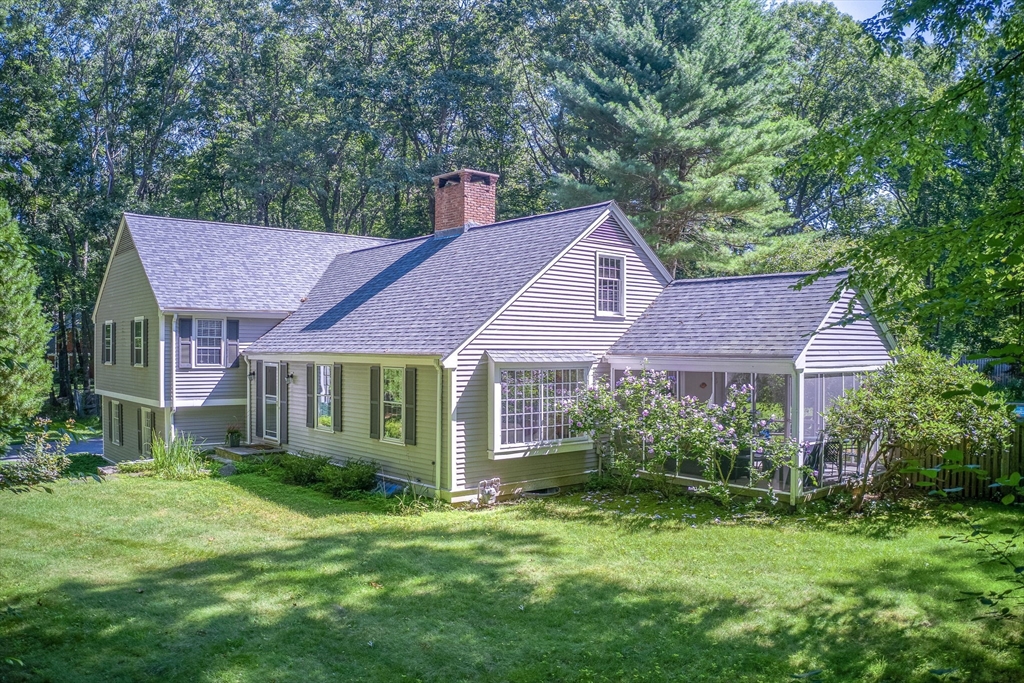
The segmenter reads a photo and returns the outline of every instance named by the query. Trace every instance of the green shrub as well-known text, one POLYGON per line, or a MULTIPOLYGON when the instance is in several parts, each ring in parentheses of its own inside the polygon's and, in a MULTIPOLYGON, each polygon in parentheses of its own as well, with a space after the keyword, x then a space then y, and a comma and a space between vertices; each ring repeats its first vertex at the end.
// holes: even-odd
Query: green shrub
POLYGON ((330 462, 329 458, 321 456, 298 456, 287 454, 276 455, 273 459, 284 471, 282 479, 283 483, 304 486, 311 486, 321 481, 321 470, 330 462))
POLYGON ((351 461, 342 466, 327 463, 322 466, 319 472, 320 481, 315 488, 336 498, 342 498, 347 497, 355 493, 371 491, 376 487, 378 470, 375 464, 364 461, 351 461))
POLYGON ((207 463, 201 452, 196 447, 191 437, 178 437, 167 443, 157 436, 152 442, 153 471, 156 476, 167 479, 182 480, 192 480, 208 475, 207 463))

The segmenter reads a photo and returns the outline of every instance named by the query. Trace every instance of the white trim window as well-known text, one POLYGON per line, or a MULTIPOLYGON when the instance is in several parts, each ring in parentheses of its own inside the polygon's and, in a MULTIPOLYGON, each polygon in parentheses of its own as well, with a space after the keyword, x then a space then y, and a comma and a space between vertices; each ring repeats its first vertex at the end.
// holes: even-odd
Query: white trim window
POLYGON ((316 429, 326 431, 333 431, 333 406, 332 379, 333 365, 315 365, 315 381, 316 429))
POLYGON ((222 319, 197 319, 195 321, 196 326, 195 363, 198 366, 217 367, 222 366, 223 356, 224 323, 222 319))
POLYGON ((113 330, 114 326, 113 321, 104 321, 103 328, 102 364, 107 365, 113 365, 113 351, 114 337, 113 330))
POLYGON ((145 359, 145 317, 137 317, 133 319, 132 332, 132 364, 136 367, 143 367, 145 359))
POLYGON ((403 417, 405 386, 405 368, 383 367, 381 371, 382 383, 381 403, 382 419, 382 440, 397 443, 404 443, 404 421, 403 417))
POLYGON ((559 369, 500 369, 500 424, 499 447, 536 444, 574 438, 573 433, 565 413, 565 403, 575 397, 586 385, 588 374, 587 367, 559 369))
POLYGON ((620 316, 624 314, 625 266, 625 257, 598 253, 596 268, 596 293, 597 311, 599 315, 611 315, 620 316))
POLYGON ((121 437, 122 433, 121 420, 122 416, 121 411, 121 402, 114 400, 110 400, 110 418, 111 422, 110 433, 110 440, 112 444, 120 446, 122 441, 121 437))

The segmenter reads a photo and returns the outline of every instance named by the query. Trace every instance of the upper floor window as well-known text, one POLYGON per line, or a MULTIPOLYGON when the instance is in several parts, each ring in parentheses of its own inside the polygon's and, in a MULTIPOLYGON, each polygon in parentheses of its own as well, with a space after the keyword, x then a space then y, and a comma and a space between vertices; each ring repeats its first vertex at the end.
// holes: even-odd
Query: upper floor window
POLYGON ((598 254, 597 259, 597 313, 604 314, 622 315, 624 310, 624 261, 623 257, 598 254))
POLYGON ((196 319, 196 348, 195 353, 196 365, 215 366, 222 366, 223 319, 196 319))
POLYGON ((146 341, 145 337, 146 329, 145 319, 142 317, 137 317, 133 320, 132 337, 132 362, 134 366, 141 366, 145 365, 145 347, 146 341))
POLYGON ((501 389, 500 398, 501 415, 500 430, 500 445, 534 444, 570 438, 574 436, 565 413, 565 403, 573 398, 586 384, 588 372, 586 368, 569 368, 565 369, 501 369, 500 374, 501 389))
POLYGON ((111 321, 107 321, 103 324, 102 351, 102 360, 103 364, 113 365, 115 360, 114 356, 115 346, 115 323, 111 321))

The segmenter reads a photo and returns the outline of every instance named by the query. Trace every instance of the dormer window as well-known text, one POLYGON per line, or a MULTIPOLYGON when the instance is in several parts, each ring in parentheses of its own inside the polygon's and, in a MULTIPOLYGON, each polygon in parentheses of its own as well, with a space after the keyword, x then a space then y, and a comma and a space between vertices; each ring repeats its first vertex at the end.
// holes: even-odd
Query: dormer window
POLYGON ((607 315, 620 316, 624 314, 625 265, 623 257, 598 253, 597 257, 596 298, 598 315, 607 315))

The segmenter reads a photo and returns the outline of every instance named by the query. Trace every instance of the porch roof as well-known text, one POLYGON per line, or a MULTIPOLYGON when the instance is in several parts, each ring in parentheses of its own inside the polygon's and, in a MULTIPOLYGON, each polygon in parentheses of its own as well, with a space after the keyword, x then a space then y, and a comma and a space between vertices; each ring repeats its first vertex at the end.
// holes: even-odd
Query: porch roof
POLYGON ((845 271, 825 277, 797 291, 793 286, 810 273, 791 273, 674 281, 610 349, 608 356, 678 355, 692 357, 747 357, 761 359, 796 359, 825 319, 832 305, 832 297, 846 276, 845 271))

